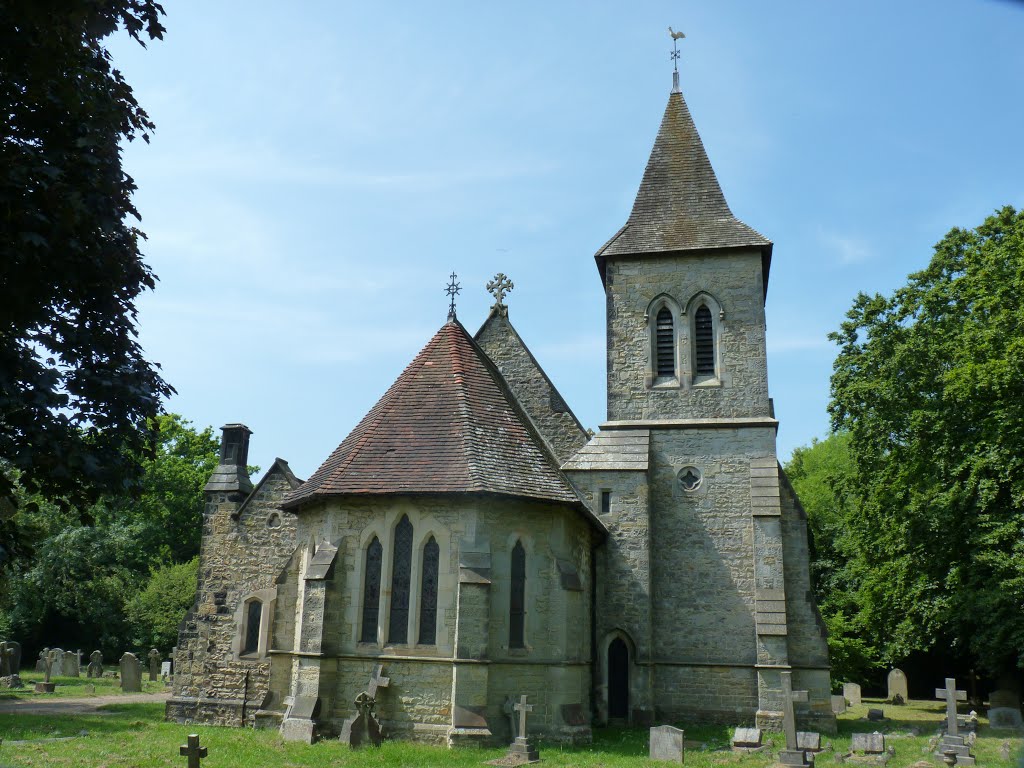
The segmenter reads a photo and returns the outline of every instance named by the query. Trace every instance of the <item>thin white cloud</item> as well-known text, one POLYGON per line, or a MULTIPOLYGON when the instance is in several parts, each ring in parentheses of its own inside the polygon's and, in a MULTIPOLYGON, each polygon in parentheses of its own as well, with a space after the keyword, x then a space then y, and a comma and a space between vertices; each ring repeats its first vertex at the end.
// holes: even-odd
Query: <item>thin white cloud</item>
POLYGON ((854 236, 840 234, 835 232, 821 231, 819 235, 819 239, 826 251, 834 256, 836 262, 843 265, 852 265, 866 262, 874 256, 874 251, 868 243, 861 238, 854 236))

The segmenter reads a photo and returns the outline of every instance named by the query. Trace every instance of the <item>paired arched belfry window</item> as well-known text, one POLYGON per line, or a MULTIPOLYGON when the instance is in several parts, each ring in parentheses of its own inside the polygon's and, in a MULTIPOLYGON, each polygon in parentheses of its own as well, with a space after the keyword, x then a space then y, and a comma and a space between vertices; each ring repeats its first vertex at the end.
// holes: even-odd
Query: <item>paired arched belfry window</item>
POLYGON ((714 331, 712 314, 707 304, 702 304, 696 311, 694 318, 694 371, 696 376, 715 376, 715 371, 714 331))
POLYGON ((377 634, 383 553, 383 546, 375 535, 366 550, 362 622, 360 642, 377 642, 377 634))
POLYGON ((525 550, 521 541, 517 541, 512 551, 511 563, 509 627, 509 648, 525 648, 524 633, 526 564, 525 550))
POLYGON ((388 643, 403 644, 408 642, 408 627, 411 581, 413 527, 407 516, 403 515, 395 530, 394 549, 394 556, 392 568, 392 583, 388 643))
POLYGON ((671 311, 666 307, 662 307, 658 312, 656 317, 655 340, 655 352, 656 362, 655 369, 657 377, 672 377, 676 375, 675 352, 675 332, 673 319, 671 311))
POLYGON ((424 645, 436 645, 436 624, 438 591, 439 547, 435 539, 432 535, 424 546, 422 564, 420 602, 420 618, 418 643, 424 645))
POLYGON ((243 655, 257 653, 259 644, 262 613, 262 602, 257 599, 253 599, 247 604, 245 616, 245 628, 244 643, 240 653, 243 655))

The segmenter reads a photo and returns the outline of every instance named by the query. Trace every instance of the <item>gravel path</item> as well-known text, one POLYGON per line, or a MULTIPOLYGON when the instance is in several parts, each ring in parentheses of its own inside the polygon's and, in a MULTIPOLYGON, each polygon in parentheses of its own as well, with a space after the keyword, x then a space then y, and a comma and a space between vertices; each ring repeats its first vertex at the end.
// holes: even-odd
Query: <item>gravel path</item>
POLYGON ((168 692, 152 694, 137 694, 100 696, 76 698, 24 699, 0 699, 0 714, 8 713, 21 714, 97 714, 97 710, 104 705, 119 703, 149 703, 166 702, 172 695, 168 692))

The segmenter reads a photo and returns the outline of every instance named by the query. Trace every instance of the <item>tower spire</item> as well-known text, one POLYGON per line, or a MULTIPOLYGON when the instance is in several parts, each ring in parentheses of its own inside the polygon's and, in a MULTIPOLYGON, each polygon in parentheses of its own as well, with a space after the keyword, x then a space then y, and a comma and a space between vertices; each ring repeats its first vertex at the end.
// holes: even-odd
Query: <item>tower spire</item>
POLYGON ((673 85, 671 93, 681 93, 679 81, 678 62, 680 55, 678 49, 678 40, 685 38, 684 32, 675 32, 670 25, 668 29, 673 40, 673 50, 670 55, 673 65, 673 85))

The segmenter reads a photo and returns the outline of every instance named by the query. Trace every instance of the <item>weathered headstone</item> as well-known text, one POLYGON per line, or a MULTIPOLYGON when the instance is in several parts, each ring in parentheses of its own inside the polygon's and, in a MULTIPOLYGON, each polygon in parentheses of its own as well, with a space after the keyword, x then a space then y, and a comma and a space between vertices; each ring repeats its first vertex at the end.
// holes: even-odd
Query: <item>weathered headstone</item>
POLYGON ((13 675, 15 671, 13 665, 13 660, 14 652, 7 642, 0 642, 0 677, 8 677, 13 675))
POLYGON ((842 695, 833 695, 830 697, 831 709, 834 714, 841 714, 845 713, 847 709, 846 698, 842 695))
POLYGON ((861 686, 859 684, 850 682, 843 683, 843 695, 850 706, 859 706, 862 702, 861 686))
POLYGON ((356 709, 356 716, 345 720, 342 726, 340 740, 349 744, 350 748, 357 748, 367 743, 379 747, 383 740, 383 733, 379 723, 374 716, 373 711, 376 704, 377 691, 381 688, 389 688, 390 678, 382 675, 383 665, 377 664, 367 686, 367 690, 359 694, 354 702, 356 709))
POLYGON ((35 667, 35 671, 44 672, 46 668, 46 657, 49 651, 49 648, 45 648, 39 652, 39 653, 35 667))
POLYGON ((994 728, 1013 728, 1017 729, 1024 728, 1024 722, 1021 715, 1021 704, 1019 696, 1014 690, 1000 689, 989 694, 989 703, 988 716, 990 726, 994 728))
POLYGON ((147 656, 149 664, 149 678, 150 682, 155 682, 158 680, 159 672, 159 667, 161 659, 161 653, 155 648, 150 650, 147 656))
POLYGON ((517 737, 517 720, 514 708, 515 700, 512 695, 507 695, 503 705, 503 712, 508 720, 510 731, 510 743, 517 737))
POLYGON ((180 756, 184 756, 188 758, 188 764, 187 768, 201 768, 200 761, 208 756, 208 748, 199 746, 199 736, 196 734, 189 734, 187 740, 187 744, 180 746, 179 751, 180 756))
POLYGON ((797 745, 799 749, 812 752, 819 752, 822 750, 821 741, 821 735, 816 732, 797 732, 797 745))
POLYGON ((867 719, 870 721, 881 721, 885 719, 884 710, 876 708, 869 708, 867 715, 867 719))
POLYGON ((956 689, 955 678, 945 678, 945 688, 935 690, 935 697, 946 701, 946 731, 935 755, 946 758, 951 753, 955 754, 957 765, 974 765, 975 759, 971 752, 971 746, 959 732, 959 725, 956 701, 967 701, 967 695, 966 691, 956 689))
POLYGON ((161 680, 166 682, 170 678, 171 674, 171 661, 162 661, 161 663, 160 676, 161 680))
POLYGON ((0 687, 14 689, 24 687, 19 674, 20 668, 20 645, 12 641, 2 641, 0 645, 0 687))
POLYGON ((906 703, 909 698, 907 678, 904 672, 897 668, 895 668, 889 672, 887 679, 887 699, 891 701, 895 702, 898 696, 902 699, 902 703, 906 703))
POLYGON ((684 763, 684 744, 685 734, 683 730, 667 725, 650 728, 649 745, 649 756, 650 760, 671 762, 680 764, 684 763))
POLYGON ((58 649, 44 649, 42 656, 44 667, 44 680, 35 684, 34 691, 41 693, 52 693, 55 689, 55 685, 51 680, 52 672, 58 657, 62 656, 62 652, 58 649))
POLYGON ((784 670, 780 675, 782 687, 783 724, 786 740, 786 747, 779 752, 779 763, 788 766, 810 766, 805 751, 798 746, 794 702, 808 702, 808 691, 804 690, 796 691, 792 690, 792 673, 784 670))
POLYGON ((539 762, 539 753, 534 745, 530 744, 527 737, 527 713, 533 710, 533 705, 527 703, 527 695, 522 695, 518 703, 514 704, 514 708, 519 714, 518 735, 510 746, 508 756, 512 760, 519 764, 525 764, 539 762))
POLYGON ((51 673, 51 677, 58 677, 65 676, 65 663, 64 665, 65 652, 60 648, 54 648, 50 650, 49 654, 52 658, 51 673))
POLYGON ((69 677, 80 677, 80 657, 79 653, 69 651, 62 653, 63 675, 69 677))
POLYGON ((867 754, 883 754, 885 751, 885 738, 881 733, 876 732, 872 733, 856 733, 852 735, 851 748, 852 751, 867 754))
POLYGON ((119 663, 120 667, 120 685, 123 692, 141 692, 142 688, 141 682, 141 665, 137 657, 133 654, 129 652, 125 652, 121 658, 119 663))
POLYGON ((98 678, 102 677, 103 671, 103 657, 101 651, 95 650, 90 655, 90 661, 87 670, 87 678, 98 678))
POLYGON ((748 727, 737 727, 734 732, 732 742, 733 748, 750 749, 756 749, 761 747, 763 735, 761 729, 748 727))

